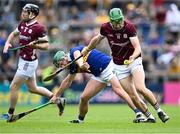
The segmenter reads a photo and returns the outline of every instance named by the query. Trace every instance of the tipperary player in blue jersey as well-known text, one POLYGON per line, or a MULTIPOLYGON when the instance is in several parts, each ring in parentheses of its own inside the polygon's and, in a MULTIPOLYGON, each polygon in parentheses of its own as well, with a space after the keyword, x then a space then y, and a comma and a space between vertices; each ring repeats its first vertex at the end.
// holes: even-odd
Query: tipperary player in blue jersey
MULTIPOLYGON (((117 94, 117 95, 121 97, 127 102, 131 109, 133 109, 136 114, 136 116, 141 116, 142 114, 135 106, 128 95, 122 88, 117 78, 113 73, 113 64, 111 58, 105 54, 95 49, 93 49, 84 57, 79 59, 73 64, 69 66, 69 73, 63 81, 57 91, 52 98, 51 101, 55 102, 58 97, 63 93, 63 91, 69 87, 74 79, 76 74, 79 73, 83 73, 88 72, 92 74, 91 78, 88 82, 81 96, 80 105, 79 104, 80 108, 78 119, 70 121, 72 123, 82 123, 88 110, 88 104, 89 100, 105 87, 106 87, 108 81, 112 86, 113 91, 117 94)), ((72 48, 69 53, 66 54, 62 51, 58 51, 55 55, 53 61, 54 65, 57 67, 63 67, 67 65, 68 63, 77 58, 81 55, 81 51, 83 50, 84 46, 79 46, 72 48)), ((146 119, 142 115, 142 120, 146 119)))

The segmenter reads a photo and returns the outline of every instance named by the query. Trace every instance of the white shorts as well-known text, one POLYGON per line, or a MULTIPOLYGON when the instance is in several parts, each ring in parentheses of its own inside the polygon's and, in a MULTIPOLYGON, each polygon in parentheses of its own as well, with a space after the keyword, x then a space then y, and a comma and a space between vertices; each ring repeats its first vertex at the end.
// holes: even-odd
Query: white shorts
POLYGON ((142 58, 140 57, 136 59, 135 58, 134 62, 129 65, 130 66, 124 65, 120 65, 114 64, 114 72, 118 78, 120 80, 124 78, 130 76, 128 75, 132 74, 133 71, 138 68, 139 69, 144 72, 143 66, 142 63, 142 58))
POLYGON ((100 82, 108 84, 109 80, 115 76, 114 72, 113 74, 113 68, 114 70, 113 65, 113 61, 111 60, 109 64, 101 73, 99 77, 95 77, 94 74, 91 78, 100 82))
POLYGON ((18 67, 18 68, 15 75, 25 76, 30 77, 30 78, 35 77, 35 72, 37 68, 38 64, 38 60, 37 59, 33 61, 26 61, 21 58, 19 58, 18 67))

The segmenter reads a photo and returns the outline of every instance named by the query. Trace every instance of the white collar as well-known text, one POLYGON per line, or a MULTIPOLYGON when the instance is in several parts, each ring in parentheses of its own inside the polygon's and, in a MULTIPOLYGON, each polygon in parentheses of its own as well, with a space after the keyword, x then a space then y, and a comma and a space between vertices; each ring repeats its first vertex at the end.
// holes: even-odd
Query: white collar
POLYGON ((29 23, 26 23, 26 26, 29 26, 37 22, 37 20, 35 20, 29 23))
POLYGON ((114 31, 115 29, 113 27, 111 22, 110 21, 110 26, 111 26, 114 31))

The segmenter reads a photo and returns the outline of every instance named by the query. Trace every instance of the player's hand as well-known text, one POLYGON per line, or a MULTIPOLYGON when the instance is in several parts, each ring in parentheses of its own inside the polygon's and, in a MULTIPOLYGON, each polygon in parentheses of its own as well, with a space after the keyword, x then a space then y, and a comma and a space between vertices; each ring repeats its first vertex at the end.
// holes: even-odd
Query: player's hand
POLYGON ((80 66, 80 69, 86 71, 86 72, 90 72, 89 67, 90 69, 90 65, 86 62, 84 63, 82 63, 84 64, 80 66))
POLYGON ((124 65, 130 66, 128 65, 130 64, 134 61, 134 57, 132 55, 131 57, 130 55, 129 60, 124 60, 124 65))
POLYGON ((84 47, 82 51, 81 50, 81 54, 83 55, 83 57, 87 55, 89 51, 87 47, 84 47))
POLYGON ((34 49, 36 49, 36 41, 33 41, 28 44, 28 45, 32 47, 34 49))
POLYGON ((133 62, 135 58, 132 56, 130 56, 129 59, 129 64, 131 64, 133 62))
POLYGON ((10 46, 11 48, 12 46, 10 43, 6 43, 3 50, 3 53, 7 53, 10 46))
POLYGON ((58 98, 55 94, 50 100, 51 102, 56 103, 58 99, 58 98))

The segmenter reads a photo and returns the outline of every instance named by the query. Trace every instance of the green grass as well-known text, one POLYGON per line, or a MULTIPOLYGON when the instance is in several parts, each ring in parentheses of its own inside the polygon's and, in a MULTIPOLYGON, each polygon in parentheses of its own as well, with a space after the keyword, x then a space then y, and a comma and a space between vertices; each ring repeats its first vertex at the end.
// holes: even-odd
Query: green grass
MULTIPOLYGON (((158 133, 180 133, 180 107, 176 106, 161 106, 170 116, 170 120, 166 123, 162 123, 155 112, 152 108, 150 109, 154 115, 157 119, 157 123, 151 124, 153 123, 145 123, 137 124, 131 123, 135 116, 133 112, 129 109, 127 105, 108 104, 104 105, 95 105, 91 104, 87 115, 85 121, 85 123, 81 124, 70 124, 68 121, 76 118, 78 111, 78 105, 68 105, 67 103, 66 107, 65 112, 62 117, 59 117, 57 113, 57 109, 54 105, 48 106, 44 108, 30 114, 21 119, 14 123, 7 123, 3 120, 0 121, 0 134, 5 133, 61 133, 59 134, 66 133, 104 133, 102 134, 109 133, 107 134, 114 133, 139 133, 143 134, 158 133)), ((23 112, 35 107, 22 107, 18 106, 16 113, 23 112)), ((0 111, 1 113, 7 110, 7 107, 0 107, 0 111)))

